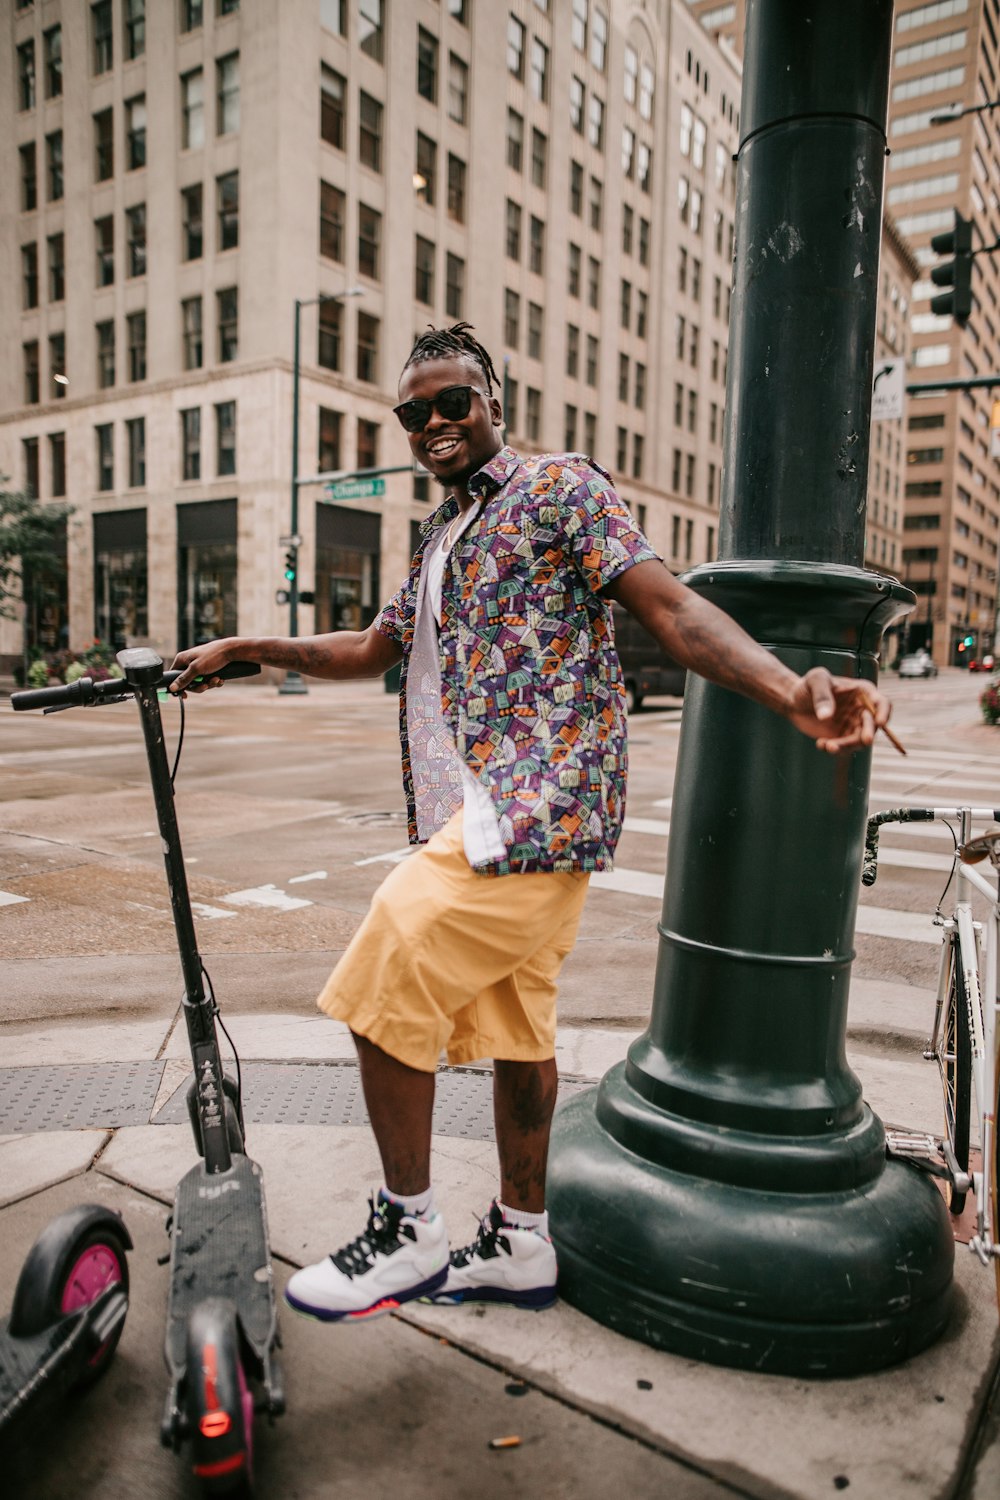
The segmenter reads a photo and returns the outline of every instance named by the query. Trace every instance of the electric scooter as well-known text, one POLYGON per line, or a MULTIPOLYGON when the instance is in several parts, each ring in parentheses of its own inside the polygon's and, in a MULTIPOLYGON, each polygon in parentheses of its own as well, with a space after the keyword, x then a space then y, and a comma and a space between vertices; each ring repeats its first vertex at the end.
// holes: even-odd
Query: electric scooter
POLYGON ((98 1205, 82 1205, 66 1211, 50 1222, 34 1243, 19 1274, 10 1315, 0 1321, 0 1443, 22 1436, 30 1414, 66 1393, 87 1388, 104 1373, 114 1354, 126 1320, 129 1282, 126 1255, 133 1242, 119 1214, 98 1205))
MULTIPOLYGON (((125 677, 96 683, 85 677, 73 684, 15 693, 10 701, 16 710, 41 708, 48 712, 78 705, 108 704, 134 697, 140 713, 184 983, 183 1008, 194 1071, 187 1104, 200 1159, 179 1182, 167 1227, 170 1238, 170 1285, 165 1348, 170 1384, 160 1433, 164 1445, 178 1450, 185 1439, 191 1441, 193 1470, 203 1495, 249 1495, 252 1490, 253 1416, 258 1409, 273 1419, 285 1409, 282 1378, 274 1351, 280 1344, 261 1169, 246 1153, 238 1064, 236 1080, 224 1073, 215 1026, 219 1010, 198 950, 173 797, 173 772, 169 770, 158 694, 181 674, 164 671, 162 659, 150 649, 134 648, 117 653, 125 677)), ((216 675, 225 678, 254 675, 261 669, 251 663, 232 663, 216 675)))

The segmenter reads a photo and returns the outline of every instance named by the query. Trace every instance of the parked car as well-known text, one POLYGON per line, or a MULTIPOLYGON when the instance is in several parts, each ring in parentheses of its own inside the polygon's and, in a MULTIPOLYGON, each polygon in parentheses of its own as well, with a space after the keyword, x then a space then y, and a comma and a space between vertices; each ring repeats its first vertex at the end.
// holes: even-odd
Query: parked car
POLYGON ((968 668, 971 671, 978 671, 993 672, 995 663, 993 655, 988 653, 983 655, 980 659, 974 657, 969 659, 968 668))
POLYGON ((938 668, 927 651, 923 650, 902 657, 899 664, 899 677, 926 678, 935 677, 938 673, 938 668))
POLYGON ((664 653, 655 639, 625 610, 615 605, 613 609, 615 640, 625 684, 627 708, 630 713, 639 711, 645 698, 651 695, 682 696, 685 690, 686 669, 664 653))

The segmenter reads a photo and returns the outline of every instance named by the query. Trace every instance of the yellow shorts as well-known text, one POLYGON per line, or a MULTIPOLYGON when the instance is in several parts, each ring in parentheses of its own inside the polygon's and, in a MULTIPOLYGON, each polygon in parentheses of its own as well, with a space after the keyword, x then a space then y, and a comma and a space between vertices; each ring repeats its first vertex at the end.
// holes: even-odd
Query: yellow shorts
POLYGON ((563 961, 574 943, 590 876, 577 872, 535 872, 494 877, 478 875, 469 866, 462 841, 462 816, 459 812, 420 849, 397 865, 376 892, 368 914, 317 1000, 318 1007, 408 1066, 434 1072, 443 1049, 452 1065, 486 1057, 503 1060, 542 1061, 554 1056, 556 1021, 556 980, 563 961))

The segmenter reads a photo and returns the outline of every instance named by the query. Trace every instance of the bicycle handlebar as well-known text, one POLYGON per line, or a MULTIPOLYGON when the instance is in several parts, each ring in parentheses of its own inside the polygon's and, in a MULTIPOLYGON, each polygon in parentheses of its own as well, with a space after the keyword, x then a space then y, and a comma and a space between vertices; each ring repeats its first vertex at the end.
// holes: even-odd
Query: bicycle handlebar
MULTIPOLYGON (((97 683, 85 675, 72 684, 20 691, 11 695, 11 706, 16 711, 39 709, 48 712, 66 708, 124 701, 135 693, 135 687, 126 678, 111 678, 97 683)), ((237 661, 228 664, 212 676, 226 680, 257 675, 262 668, 254 663, 237 661)), ((167 687, 181 675, 181 671, 165 671, 156 685, 157 689, 167 687)))
MULTIPOLYGON (((875 814, 868 818, 862 877, 862 885, 871 886, 876 882, 879 838, 879 830, 882 825, 891 822, 932 821, 936 818, 949 815, 958 816, 963 809, 927 808, 914 808, 900 807, 875 814)), ((1000 821, 1000 809, 967 809, 973 816, 1000 821)))

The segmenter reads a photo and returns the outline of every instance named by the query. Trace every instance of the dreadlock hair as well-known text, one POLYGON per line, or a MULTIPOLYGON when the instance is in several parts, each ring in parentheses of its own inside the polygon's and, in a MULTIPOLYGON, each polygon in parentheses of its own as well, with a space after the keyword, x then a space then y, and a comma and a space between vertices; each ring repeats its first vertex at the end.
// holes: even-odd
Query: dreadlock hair
POLYGON ((474 326, 463 321, 446 328, 435 328, 429 324, 427 331, 417 337, 403 368, 426 360, 459 356, 467 357, 479 365, 486 378, 488 395, 495 389, 499 390, 500 382, 488 351, 474 336, 474 326))

